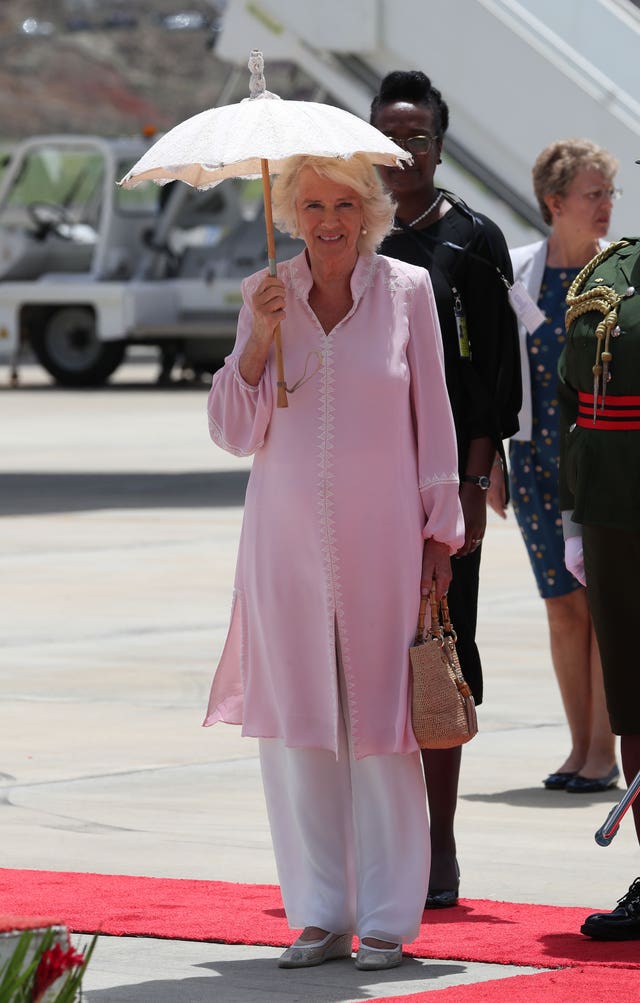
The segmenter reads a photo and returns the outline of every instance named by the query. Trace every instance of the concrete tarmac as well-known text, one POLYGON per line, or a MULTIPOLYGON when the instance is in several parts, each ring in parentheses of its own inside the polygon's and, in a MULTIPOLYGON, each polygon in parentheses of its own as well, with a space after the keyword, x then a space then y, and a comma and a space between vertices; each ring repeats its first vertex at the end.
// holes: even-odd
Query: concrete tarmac
MULTIPOLYGON (((201 727, 210 681, 226 632, 248 462, 222 452, 207 439, 204 385, 154 386, 155 366, 144 357, 122 367, 109 388, 69 392, 52 386, 37 365, 22 366, 20 387, 11 388, 0 368, 0 785, 2 789, 2 867, 277 883, 259 775, 256 744, 231 726, 201 727)), ((598 848, 592 836, 621 794, 573 795, 543 790, 541 779, 559 766, 568 751, 568 731, 550 662, 545 614, 513 516, 504 523, 491 514, 484 550, 478 634, 485 672, 485 702, 479 710, 480 734, 464 751, 457 825, 462 897, 610 909, 638 872, 637 846, 629 817, 608 849, 598 848)), ((84 980, 88 1003, 179 1003, 303 1000, 307 1003, 346 1003, 513 975, 521 968, 411 959, 390 973, 358 973, 347 960, 299 972, 280 971, 273 961, 280 949, 103 936, 84 980)))

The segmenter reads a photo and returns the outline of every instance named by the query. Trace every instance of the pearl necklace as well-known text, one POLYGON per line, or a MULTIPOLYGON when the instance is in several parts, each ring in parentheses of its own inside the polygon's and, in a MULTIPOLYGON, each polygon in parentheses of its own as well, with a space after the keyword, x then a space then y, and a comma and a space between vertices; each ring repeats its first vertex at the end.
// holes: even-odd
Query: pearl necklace
POLYGON ((428 208, 412 221, 408 223, 400 225, 395 224, 393 227, 393 232, 398 232, 404 229, 413 227, 429 215, 439 203, 443 196, 443 192, 438 192, 435 199, 428 208))

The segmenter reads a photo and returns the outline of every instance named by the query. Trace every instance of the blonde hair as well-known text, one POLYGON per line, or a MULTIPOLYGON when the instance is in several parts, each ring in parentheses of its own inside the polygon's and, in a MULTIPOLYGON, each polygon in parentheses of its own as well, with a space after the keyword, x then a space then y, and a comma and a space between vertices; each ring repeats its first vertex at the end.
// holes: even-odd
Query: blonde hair
POLYGON ((538 156, 532 169, 533 187, 544 222, 550 225, 552 221, 552 215, 544 200, 547 196, 554 195, 564 196, 579 171, 586 169, 596 169, 611 181, 615 175, 619 165, 617 160, 605 149, 586 139, 574 138, 554 142, 545 148, 538 156))
POLYGON ((278 228, 294 237, 299 237, 296 203, 299 174, 304 167, 310 167, 321 177, 334 182, 344 184, 353 189, 362 199, 363 229, 357 244, 359 253, 373 253, 392 227, 395 207, 392 198, 384 189, 376 171, 366 155, 358 153, 348 158, 329 158, 313 156, 296 156, 287 160, 281 173, 275 178, 272 189, 272 203, 274 223, 278 228))

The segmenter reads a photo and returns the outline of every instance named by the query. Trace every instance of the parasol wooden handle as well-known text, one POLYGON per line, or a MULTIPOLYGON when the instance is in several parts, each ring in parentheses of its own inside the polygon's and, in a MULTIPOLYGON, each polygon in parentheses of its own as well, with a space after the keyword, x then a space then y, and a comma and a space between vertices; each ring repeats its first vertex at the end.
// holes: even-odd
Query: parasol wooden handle
MULTIPOLYGON (((275 249, 275 241, 272 214, 270 179, 268 164, 268 160, 262 158, 261 163, 266 232, 267 240, 267 249, 270 275, 277 276, 275 249)), ((286 385, 284 374, 283 355, 282 350, 280 324, 278 324, 274 332, 274 342, 276 359, 277 379, 277 408, 288 408, 288 403, 286 385)))

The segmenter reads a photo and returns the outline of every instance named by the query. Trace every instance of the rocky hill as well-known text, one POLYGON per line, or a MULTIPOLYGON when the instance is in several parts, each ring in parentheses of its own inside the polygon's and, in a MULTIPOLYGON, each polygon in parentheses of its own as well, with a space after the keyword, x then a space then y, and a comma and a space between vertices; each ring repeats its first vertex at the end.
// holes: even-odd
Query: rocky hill
MULTIPOLYGON (((0 140, 5 141, 44 132, 89 132, 105 135, 130 134, 149 124, 162 131, 195 113, 215 105, 230 68, 215 55, 215 37, 224 9, 224 0, 170 0, 0 0, 0 140), (187 11, 192 15, 189 28, 171 30, 161 19, 187 11)), ((245 91, 231 100, 247 95, 245 91)))

